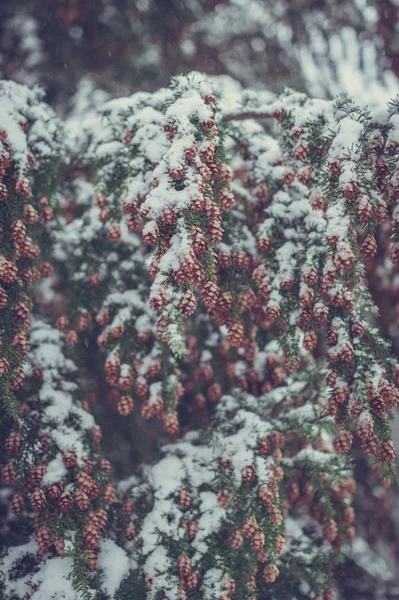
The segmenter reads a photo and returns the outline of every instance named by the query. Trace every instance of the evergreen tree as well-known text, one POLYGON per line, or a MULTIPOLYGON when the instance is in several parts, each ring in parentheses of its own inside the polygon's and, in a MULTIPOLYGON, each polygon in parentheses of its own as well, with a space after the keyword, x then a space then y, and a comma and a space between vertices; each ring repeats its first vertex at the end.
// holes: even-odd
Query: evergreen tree
POLYGON ((399 598, 385 561, 399 552, 397 524, 389 504, 396 496, 395 435, 391 429, 399 398, 399 366, 397 362, 398 177, 399 136, 395 2, 270 2, 262 0, 128 0, 124 1, 18 0, 0 6, 0 76, 0 127, 0 599, 9 600, 173 600, 305 600, 399 598))

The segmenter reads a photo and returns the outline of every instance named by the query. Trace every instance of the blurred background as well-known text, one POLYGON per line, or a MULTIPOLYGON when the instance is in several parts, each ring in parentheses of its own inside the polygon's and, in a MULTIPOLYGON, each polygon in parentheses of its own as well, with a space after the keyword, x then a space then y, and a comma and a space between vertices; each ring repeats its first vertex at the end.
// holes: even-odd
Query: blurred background
POLYGON ((63 108, 77 90, 82 79, 89 77, 113 96, 130 93, 139 89, 150 90, 168 84, 171 76, 193 70, 199 70, 214 74, 228 74, 247 86, 268 88, 277 91, 289 86, 319 96, 330 97, 343 90, 362 97, 365 93, 372 102, 395 95, 398 90, 397 78, 399 71, 398 0, 1 0, 0 5, 0 73, 3 78, 10 78, 29 85, 40 84, 46 89, 48 102, 63 108))
MULTIPOLYGON (((109 98, 130 94, 139 90, 152 90, 168 85, 172 76, 194 70, 233 77, 246 87, 269 90, 278 93, 288 86, 318 97, 331 98, 345 91, 375 111, 399 93, 399 0, 0 0, 0 77, 30 86, 40 85, 45 91, 46 100, 76 128, 80 117, 109 98)), ((399 496, 397 490, 382 490, 371 475, 368 464, 354 449, 356 461, 358 532, 372 547, 374 555, 362 550, 361 542, 349 552, 336 573, 341 597, 350 600, 399 599, 399 496)), ((381 252, 368 266, 369 287, 380 307, 384 332, 399 354, 399 275, 384 254, 384 244, 380 243, 381 252)), ((110 446, 120 443, 110 433, 110 446)), ((395 440, 399 446, 399 425, 395 440)))

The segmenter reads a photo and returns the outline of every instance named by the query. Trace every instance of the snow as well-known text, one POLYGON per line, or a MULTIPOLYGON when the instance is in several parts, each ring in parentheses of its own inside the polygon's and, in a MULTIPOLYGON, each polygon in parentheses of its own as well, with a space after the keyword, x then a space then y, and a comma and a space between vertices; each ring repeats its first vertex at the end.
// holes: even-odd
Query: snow
POLYGON ((103 570, 103 577, 102 586, 109 595, 113 598, 115 593, 119 588, 124 578, 128 575, 131 564, 128 556, 124 550, 113 541, 109 539, 102 539, 100 546, 100 551, 98 557, 99 568, 103 570))

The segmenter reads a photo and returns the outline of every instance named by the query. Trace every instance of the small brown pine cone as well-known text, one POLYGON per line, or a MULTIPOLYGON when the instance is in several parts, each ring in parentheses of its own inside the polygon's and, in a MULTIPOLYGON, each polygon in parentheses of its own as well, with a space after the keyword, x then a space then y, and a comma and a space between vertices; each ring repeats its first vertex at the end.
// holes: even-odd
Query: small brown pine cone
POLYGON ((349 452, 353 442, 353 436, 351 432, 347 431, 341 431, 337 437, 334 442, 334 448, 337 453, 345 453, 349 452))
POLYGON ((15 192, 19 195, 23 196, 30 197, 32 196, 32 192, 31 187, 29 181, 26 177, 19 177, 16 182, 15 185, 15 192))
POLYGON ((230 502, 230 498, 229 493, 225 490, 219 490, 217 494, 217 498, 219 506, 224 509, 228 508, 230 502))
POLYGON ((97 554, 95 550, 95 549, 88 548, 84 550, 84 555, 87 562, 88 569, 90 572, 94 572, 97 568, 98 564, 97 561, 97 554))
POLYGON ((36 531, 36 538, 39 548, 39 554, 43 554, 47 551, 49 546, 50 546, 51 540, 51 536, 50 531, 48 527, 42 527, 36 531))
POLYGON ((194 251, 197 255, 201 255, 205 252, 207 248, 207 244, 206 239, 200 227, 194 225, 191 230, 192 237, 193 241, 193 247, 194 251))
POLYGON ((365 194, 360 194, 356 201, 356 212, 359 219, 363 222, 369 222, 372 217, 373 213, 372 204, 370 198, 365 194))
POLYGON ((10 485, 15 482, 16 473, 16 469, 15 465, 11 464, 7 464, 9 465, 0 466, 0 481, 6 485, 10 485))
POLYGON ((252 289, 248 289, 242 292, 241 292, 238 299, 239 303, 239 309, 241 313, 251 309, 254 305, 256 301, 256 297, 255 294, 252 289))
POLYGON ((231 293, 227 291, 223 291, 218 299, 218 302, 217 309, 219 313, 229 313, 231 310, 233 303, 233 297, 231 293))
POLYGON ((68 346, 74 346, 78 341, 78 336, 76 331, 74 330, 70 330, 67 334, 65 339, 68 346))
MULTIPOLYGON (((52 438, 48 435, 45 435, 41 438, 40 443, 41 449, 45 452, 49 450, 51 447, 53 443, 53 442, 52 438)), ((42 377, 42 372, 41 375, 42 377)))
POLYGON ((198 584, 198 577, 196 573, 192 572, 187 576, 187 577, 185 581, 186 583, 187 588, 190 590, 192 590, 196 588, 198 584))
POLYGON ((306 350, 310 351, 314 350, 317 344, 317 335, 315 331, 314 330, 310 330, 305 333, 303 342, 303 346, 306 350))
POLYGON ((131 541, 135 539, 137 536, 137 528, 135 523, 131 522, 130 522, 126 528, 124 534, 125 537, 127 541, 131 541))
POLYGON ((135 501, 133 497, 128 497, 123 503, 122 508, 122 512, 127 515, 131 515, 133 513, 135 504, 135 501))
POLYGON ((323 533, 324 537, 327 541, 332 542, 337 537, 338 533, 338 529, 336 521, 333 519, 329 519, 325 524, 323 528, 323 533))
POLYGON ((63 457, 63 461, 66 467, 69 468, 73 468, 77 463, 77 456, 75 452, 71 451, 66 453, 63 457))
MULTIPOLYGON (((121 229, 119 224, 115 223, 113 223, 109 228, 107 234, 108 239, 113 243, 118 242, 121 238, 121 229)), ((108 209, 103 209, 100 214, 100 218, 103 222, 104 221, 108 220, 109 217, 109 212, 107 213, 108 209), (107 214, 108 216, 107 220, 105 217, 107 214)))
POLYGON ((6 439, 5 442, 5 449, 7 454, 10 455, 14 455, 18 453, 20 449, 21 445, 21 434, 18 432, 13 431, 10 434, 6 439))
POLYGON ((157 244, 159 237, 159 229, 157 225, 152 221, 145 226, 142 235, 143 243, 149 246, 154 246, 157 244))
POLYGON ((75 500, 76 498, 76 503, 81 510, 87 510, 90 504, 90 500, 88 496, 82 489, 78 488, 76 491, 75 500))
POLYGON ((11 380, 9 384, 11 390, 16 391, 20 389, 25 379, 25 373, 22 367, 16 367, 13 371, 11 375, 11 380))
POLYGON ((310 152, 311 147, 309 141, 305 140, 301 140, 293 150, 292 153, 293 158, 296 160, 304 161, 308 156, 310 152))
POLYGON ((265 535, 262 531, 257 531, 253 536, 251 541, 250 544, 251 548, 255 551, 259 551, 260 550, 264 547, 265 541, 265 535))
POLYGON ((8 190, 6 185, 2 182, 0 182, 0 202, 4 201, 7 198, 8 194, 8 190))
POLYGON ((222 241, 223 237, 223 231, 220 220, 215 219, 207 225, 207 233, 212 241, 213 243, 218 244, 222 241))
POLYGON ((110 505, 114 503, 116 498, 116 494, 115 489, 112 484, 108 483, 104 485, 103 492, 103 500, 105 504, 110 505))
POLYGON ((10 367, 10 365, 8 361, 5 357, 0 357, 0 377, 3 377, 8 371, 10 367))
POLYGON ((272 242, 271 238, 266 237, 262 237, 258 240, 257 245, 257 247, 260 252, 265 252, 269 250, 271 246, 272 242))
POLYGON ((344 535, 346 539, 350 542, 353 542, 356 538, 356 532, 355 527, 351 526, 353 527, 349 527, 344 531, 344 535))
POLYGON ((295 482, 293 482, 289 485, 288 490, 288 497, 291 504, 295 504, 298 500, 300 497, 300 492, 299 485, 295 482))
POLYGON ((99 548, 100 540, 100 535, 97 529, 93 525, 89 524, 83 528, 82 535, 83 542, 86 548, 93 549, 99 548))
POLYGON ((183 297, 179 305, 179 310, 184 316, 189 317, 193 315, 196 309, 197 303, 194 293, 190 289, 186 289, 184 293, 183 297))
POLYGON ((357 434, 363 442, 364 441, 372 437, 374 432, 374 424, 372 418, 369 416, 363 418, 359 418, 357 426, 357 434))
POLYGON ((102 439, 102 434, 100 429, 97 425, 90 430, 90 437, 94 444, 99 445, 102 439))
POLYGON ((256 474, 256 470, 254 465, 248 465, 243 469, 241 478, 243 483, 250 483, 255 481, 257 475, 256 474))
POLYGON ((263 571, 263 576, 266 582, 269 583, 274 583, 279 575, 279 570, 276 565, 272 564, 273 565, 266 565, 263 571))
POLYGON ((326 337, 327 342, 329 345, 333 345, 337 344, 339 336, 338 328, 334 326, 329 326, 327 330, 326 337))
POLYGON ((323 591, 323 600, 333 600, 335 595, 334 592, 334 590, 330 588, 327 589, 323 591))
POLYGON ((317 302, 314 307, 313 312, 313 316, 318 326, 320 326, 326 323, 328 317, 329 311, 328 307, 321 303, 322 302, 317 302))
POLYGON ((36 379, 41 380, 43 376, 43 371, 40 366, 37 365, 33 367, 32 372, 32 376, 36 379))
POLYGON ((378 450, 378 445, 379 441, 376 435, 375 434, 371 434, 370 436, 362 440, 362 442, 361 446, 364 453, 365 454, 369 456, 374 456, 377 454, 378 450))
POLYGON ((231 268, 232 264, 232 262, 231 257, 229 253, 224 251, 220 251, 218 255, 218 264, 219 270, 225 270, 231 268))
POLYGON ((212 281, 208 281, 201 287, 201 297, 204 304, 208 308, 213 308, 218 300, 219 294, 219 289, 216 283, 212 281))
POLYGON ((18 270, 16 265, 12 262, 6 259, 2 256, 0 256, 0 281, 3 281, 5 283, 10 283, 14 282, 17 276, 18 270))
POLYGON ((99 467, 101 470, 106 472, 109 473, 111 472, 111 464, 109 460, 104 458, 102 458, 99 463, 99 467))
POLYGON ((178 556, 177 563, 177 568, 178 574, 180 579, 185 579, 192 571, 191 561, 187 555, 187 554, 183 553, 178 556))
POLYGON ((272 506, 275 496, 273 490, 269 487, 265 485, 264 485, 259 488, 259 497, 261 501, 264 505, 268 507, 272 506))
POLYGON ((207 394, 209 400, 212 404, 216 404, 220 399, 222 395, 222 389, 220 384, 216 382, 210 386, 208 387, 207 394))
POLYGON ((52 275, 54 270, 54 268, 52 264, 49 262, 47 261, 42 263, 40 271, 43 278, 46 278, 52 275))
POLYGON ((22 244, 26 239, 27 233, 25 224, 19 219, 18 219, 11 224, 10 229, 11 237, 13 241, 17 244, 22 244))
POLYGON ((271 445, 269 440, 266 436, 259 441, 258 448, 258 450, 259 454, 264 456, 265 455, 269 454, 271 450, 271 445))
POLYGON ((366 235, 362 242, 361 241, 360 249, 361 255, 365 258, 371 258, 375 256, 377 252, 377 246, 375 238, 373 235, 366 235))
POLYGON ((49 206, 46 206, 42 208, 40 215, 40 219, 43 223, 47 223, 51 221, 54 217, 54 212, 53 208, 49 206))
POLYGON ((247 262, 247 255, 244 251, 240 250, 234 250, 232 254, 232 262, 236 269, 241 270, 246 270, 247 262))
POLYGON ((53 501, 58 500, 63 492, 65 486, 63 482, 61 480, 50 485, 46 490, 48 498, 53 501))
POLYGON ((353 337, 360 338, 364 336, 365 332, 365 327, 360 321, 356 320, 355 320, 351 322, 350 330, 351 334, 353 337))
POLYGON ((396 451, 394 447, 393 442, 390 440, 383 442, 379 450, 379 455, 381 459, 384 463, 394 463, 395 461, 396 455, 396 451))
POLYGON ((3 288, 0 288, 0 310, 6 307, 8 302, 8 296, 6 292, 3 288))
POLYGON ((311 288, 301 294, 300 299, 300 305, 303 307, 310 307, 313 305, 315 293, 313 289, 311 288))
POLYGON ((318 280, 318 273, 314 266, 306 266, 304 270, 304 281, 308 286, 313 287, 315 286, 318 280))
POLYGON ((36 223, 39 217, 38 213, 34 207, 30 204, 25 204, 24 208, 23 210, 25 219, 28 224, 32 224, 36 223))
POLYGON ((58 556, 63 556, 65 544, 63 539, 58 539, 54 541, 54 548, 58 556))
POLYGON ((108 520, 108 515, 107 511, 103 508, 98 508, 94 511, 93 512, 93 516, 91 517, 92 512, 91 510, 88 514, 88 520, 92 521, 95 525, 99 531, 103 531, 105 528, 107 524, 108 520))
POLYGON ((11 503, 11 508, 14 513, 18 515, 22 513, 25 507, 24 496, 20 493, 15 493, 13 497, 11 503))
POLYGON ((76 476, 76 480, 78 484, 79 484, 85 493, 89 493, 88 492, 92 486, 93 486, 94 482, 90 475, 83 471, 79 471, 76 476))
POLYGON ((276 552, 279 556, 282 553, 285 547, 286 543, 286 539, 284 535, 281 534, 277 536, 276 541, 276 552))
POLYGON ((267 320, 273 322, 277 320, 280 316, 280 310, 278 307, 274 306, 268 306, 266 310, 266 316, 267 320))
POLYGON ((32 510, 37 511, 43 511, 46 505, 46 498, 44 490, 41 488, 36 488, 30 495, 29 499, 32 510))
POLYGON ((38 485, 41 483, 46 472, 46 466, 42 464, 36 464, 29 477, 33 485, 38 485))
POLYGON ((245 538, 249 538, 253 536, 256 532, 258 529, 258 524, 256 518, 252 515, 247 518, 246 518, 244 522, 241 530, 243 535, 245 538))
POLYGON ((82 458, 84 472, 90 475, 93 469, 93 464, 91 460, 86 456, 82 458))
POLYGON ((342 512, 341 517, 343 524, 347 525, 351 525, 354 522, 355 518, 355 512, 352 506, 347 506, 343 508, 342 512))
POLYGON ((146 380, 142 377, 141 377, 136 380, 135 385, 135 391, 138 397, 140 398, 144 398, 148 395, 149 391, 149 386, 146 380))
POLYGON ((379 390, 381 395, 388 409, 389 408, 396 408, 399 403, 399 393, 397 389, 387 382, 381 382, 379 390))
POLYGON ((263 549, 257 552, 256 555, 258 562, 263 563, 264 563, 269 560, 269 555, 268 551, 263 548, 263 549))
POLYGON ((186 489, 184 489, 180 491, 179 496, 178 503, 180 507, 184 510, 186 510, 191 507, 192 499, 190 492, 186 489))
POLYGON ((276 525, 280 525, 281 524, 283 520, 283 516, 281 510, 277 507, 272 505, 267 507, 267 511, 270 519, 272 523, 276 525))
POLYGON ((245 331, 244 327, 242 323, 233 323, 229 329, 228 334, 228 340, 232 347, 239 347, 243 343, 245 335, 245 331))
POLYGON ((243 541, 242 533, 238 530, 236 530, 230 535, 229 540, 229 546, 234 550, 238 549, 242 545, 243 541))
POLYGON ((133 411, 134 405, 134 401, 131 395, 123 395, 118 402, 117 407, 118 413, 121 415, 125 416, 129 415, 133 411))
POLYGON ((71 511, 74 503, 74 499, 72 495, 68 493, 65 493, 61 495, 58 505, 61 511, 62 512, 66 513, 71 511))
POLYGON ((386 410, 386 405, 382 396, 375 394, 375 395, 371 397, 369 402, 370 404, 371 411, 376 415, 380 416, 384 414, 386 410))
POLYGON ((187 527, 187 533, 190 540, 193 540, 196 536, 199 530, 199 526, 197 522, 195 521, 189 521, 187 527))
POLYGON ((98 313, 95 318, 96 321, 100 327, 105 327, 110 321, 110 317, 109 312, 105 309, 101 309, 98 313))
POLYGON ((174 436, 178 434, 180 430, 180 427, 178 417, 176 413, 174 412, 169 412, 164 415, 163 419, 164 429, 167 434, 174 436))
POLYGON ((285 444, 285 436, 281 433, 277 431, 272 431, 272 432, 270 436, 270 440, 274 448, 283 448, 285 444))

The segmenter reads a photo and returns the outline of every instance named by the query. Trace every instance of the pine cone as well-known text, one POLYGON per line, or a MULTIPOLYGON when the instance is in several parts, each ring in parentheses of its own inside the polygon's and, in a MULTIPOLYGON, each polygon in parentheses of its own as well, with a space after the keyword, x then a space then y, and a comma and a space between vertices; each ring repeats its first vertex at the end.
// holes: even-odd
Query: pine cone
POLYGON ((273 565, 266 565, 263 571, 263 576, 266 582, 269 583, 274 583, 279 575, 279 570, 276 565, 272 564, 273 565))
POLYGON ((36 488, 30 495, 29 499, 32 510, 37 511, 43 511, 46 505, 46 498, 44 490, 41 488, 36 488))
POLYGON ((243 542, 243 538, 239 530, 236 530, 230 535, 229 540, 229 546, 234 550, 238 549, 242 544, 243 542))
POLYGON ((253 536, 256 532, 258 529, 258 524, 255 517, 251 514, 244 522, 241 530, 243 535, 245 538, 249 538, 253 536))

